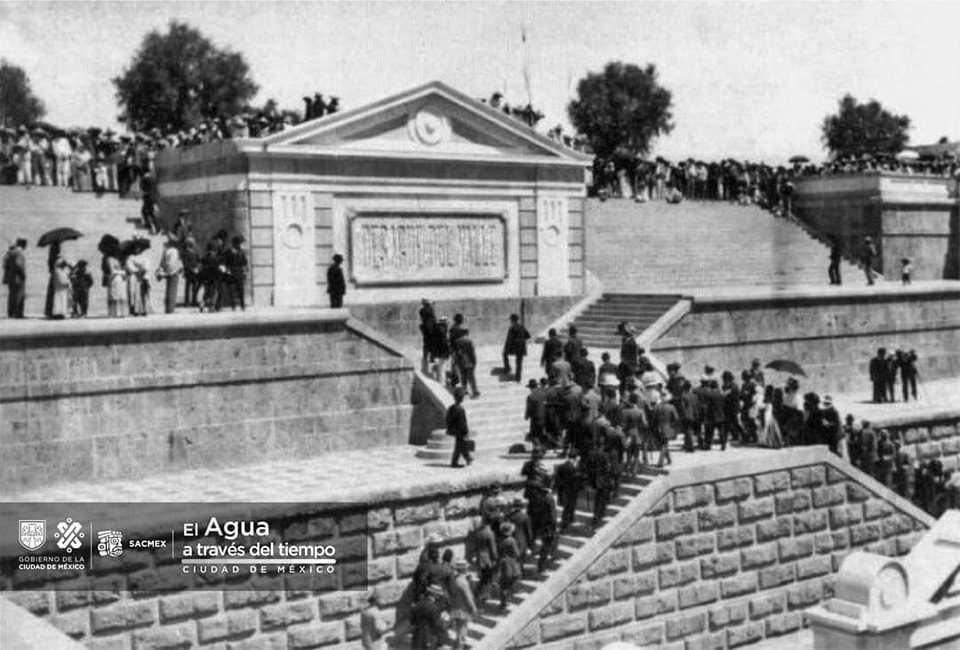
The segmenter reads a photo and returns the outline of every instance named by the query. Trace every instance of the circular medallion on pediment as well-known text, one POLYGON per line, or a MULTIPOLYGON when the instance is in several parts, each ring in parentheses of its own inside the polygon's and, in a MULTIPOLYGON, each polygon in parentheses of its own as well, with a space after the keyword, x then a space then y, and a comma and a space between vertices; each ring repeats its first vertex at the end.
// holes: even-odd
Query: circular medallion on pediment
POLYGON ((422 109, 415 114, 409 123, 411 135, 419 142, 428 146, 435 146, 444 142, 449 138, 451 130, 448 118, 432 109, 422 109))

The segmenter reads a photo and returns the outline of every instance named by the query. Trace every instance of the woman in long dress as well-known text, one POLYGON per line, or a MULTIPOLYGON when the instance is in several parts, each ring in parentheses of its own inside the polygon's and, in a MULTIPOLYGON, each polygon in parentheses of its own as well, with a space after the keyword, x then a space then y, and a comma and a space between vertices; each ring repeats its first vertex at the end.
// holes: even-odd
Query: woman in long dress
POLYGON ((147 270, 144 262, 139 254, 132 254, 127 257, 125 264, 126 280, 130 314, 134 316, 146 316, 146 308, 143 289, 142 285, 146 277, 147 270))
POLYGON ((52 296, 49 317, 53 319, 64 319, 70 312, 70 304, 71 284, 69 272, 70 270, 66 261, 61 258, 56 262, 51 274, 52 296))
POLYGON ((763 402, 760 407, 761 427, 758 436, 758 444, 762 446, 777 449, 783 447, 783 440, 776 416, 777 407, 776 409, 777 396, 772 385, 766 386, 763 402))
POLYGON ((127 289, 125 278, 124 270, 116 256, 110 255, 105 258, 106 282, 108 293, 108 314, 110 317, 119 318, 125 317, 128 313, 127 300, 127 289))

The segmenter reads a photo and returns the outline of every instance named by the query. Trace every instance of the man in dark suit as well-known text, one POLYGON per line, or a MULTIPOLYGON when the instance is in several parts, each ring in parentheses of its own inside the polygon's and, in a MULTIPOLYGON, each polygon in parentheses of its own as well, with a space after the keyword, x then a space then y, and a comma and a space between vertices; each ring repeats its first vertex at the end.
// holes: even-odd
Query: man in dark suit
POLYGON ((328 267, 327 274, 327 292, 330 297, 330 308, 341 308, 343 304, 343 297, 346 292, 346 284, 342 268, 343 258, 340 254, 333 255, 333 263, 328 267))
POLYGON ((569 452, 568 458, 561 464, 556 466, 554 472, 554 488, 557 494, 559 504, 562 508, 560 532, 565 532, 573 521, 582 480, 577 467, 578 452, 576 447, 572 447, 569 452))
POLYGON ((705 395, 707 416, 705 424, 706 430, 704 445, 704 450, 710 450, 714 439, 714 432, 718 435, 722 451, 726 448, 728 430, 725 409, 725 398, 718 386, 716 380, 710 380, 705 395))
POLYGON ((510 314, 510 322, 502 354, 504 371, 508 376, 511 372, 509 360, 510 355, 515 356, 515 364, 516 370, 515 381, 521 382, 523 357, 527 355, 527 345, 526 341, 530 338, 530 334, 520 322, 518 314, 510 314))
POLYGON ((554 361, 563 356, 563 343, 558 337, 556 329, 552 328, 549 331, 547 340, 544 342, 542 352, 540 364, 548 374, 554 361))
POLYGON ((8 286, 7 314, 9 318, 24 318, 25 289, 26 275, 26 265, 24 251, 28 242, 24 239, 17 239, 16 243, 9 249, 4 258, 3 267, 3 283, 8 286))
POLYGON ((472 457, 467 448, 467 442, 469 431, 465 409, 462 405, 464 397, 464 390, 458 386, 454 394, 455 403, 448 408, 446 415, 446 434, 455 437, 455 444, 451 461, 451 467, 463 467, 458 463, 461 456, 465 459, 468 465, 472 463, 472 457))
POLYGON ((901 378, 903 397, 905 403, 911 394, 915 401, 918 399, 917 394, 917 380, 918 372, 916 366, 918 358, 915 350, 911 350, 903 354, 899 361, 899 366, 901 378))
POLYGON ((529 393, 526 402, 525 419, 529 421, 529 440, 535 444, 544 444, 544 429, 546 421, 546 407, 547 389, 540 386, 536 380, 532 379, 528 382, 529 393))
POLYGON ((585 347, 581 349, 581 358, 578 364, 574 367, 575 382, 582 387, 585 391, 589 390, 596 385, 597 377, 596 365, 588 358, 588 351, 585 347))
POLYGON ((452 343, 452 351, 454 363, 461 387, 465 390, 469 388, 473 398, 479 397, 480 393, 477 389, 475 371, 477 360, 474 346, 469 337, 469 330, 464 328, 459 330, 458 338, 452 343))
POLYGON ((870 360, 869 367, 869 374, 873 389, 873 403, 881 403, 885 402, 886 390, 885 380, 886 368, 886 348, 879 348, 875 357, 870 360))
POLYGON ((897 350, 895 354, 889 355, 885 360, 885 371, 884 375, 885 393, 887 400, 892 403, 896 401, 895 398, 896 393, 895 389, 896 379, 899 367, 899 360, 902 356, 902 350, 897 350))
POLYGON ((583 346, 582 342, 577 335, 577 328, 572 325, 568 328, 568 338, 563 348, 564 359, 572 365, 570 366, 576 366, 579 362, 581 358, 581 349, 583 346))

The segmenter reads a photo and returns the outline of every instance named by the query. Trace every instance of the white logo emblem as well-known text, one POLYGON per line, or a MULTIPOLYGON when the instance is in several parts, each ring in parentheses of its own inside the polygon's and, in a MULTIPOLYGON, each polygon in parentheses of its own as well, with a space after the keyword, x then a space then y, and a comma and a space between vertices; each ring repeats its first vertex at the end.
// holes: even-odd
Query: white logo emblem
POLYGON ((97 533, 98 539, 97 549, 100 556, 118 557, 123 553, 122 542, 122 532, 115 530, 104 530, 97 533))
POLYGON ((35 551, 42 547, 46 540, 46 531, 45 520, 19 520, 19 541, 22 546, 28 550, 35 551))
POLYGON ((64 521, 57 523, 57 532, 53 534, 57 541, 57 547, 69 553, 80 548, 82 544, 82 540, 85 536, 80 523, 74 521, 69 517, 64 521))

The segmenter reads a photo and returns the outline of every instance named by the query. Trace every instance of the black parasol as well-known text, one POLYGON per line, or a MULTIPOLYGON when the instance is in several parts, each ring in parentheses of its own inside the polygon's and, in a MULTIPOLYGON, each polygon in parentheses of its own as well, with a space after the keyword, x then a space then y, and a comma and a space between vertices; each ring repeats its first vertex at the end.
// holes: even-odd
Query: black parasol
POLYGON ((42 235, 37 244, 38 246, 43 247, 53 244, 80 238, 83 234, 74 228, 66 227, 62 227, 50 231, 42 235))
POLYGON ((143 238, 135 238, 130 240, 126 240, 120 244, 120 251, 124 256, 133 255, 137 255, 150 248, 151 244, 150 240, 143 238))
POLYGON ((808 163, 811 161, 805 156, 801 155, 797 155, 789 158, 788 162, 792 164, 799 164, 808 163))
POLYGON ((806 377, 807 375, 799 364, 790 360, 781 360, 770 361, 765 367, 779 372, 806 377))
POLYGON ((112 255, 118 252, 120 245, 119 241, 114 235, 106 234, 102 236, 98 245, 98 251, 104 255, 112 255))

